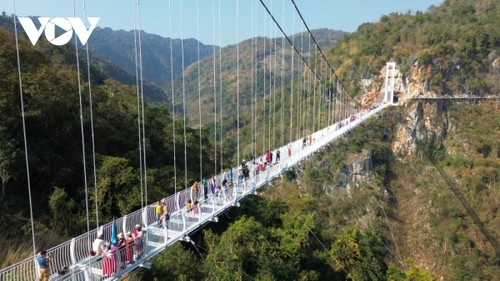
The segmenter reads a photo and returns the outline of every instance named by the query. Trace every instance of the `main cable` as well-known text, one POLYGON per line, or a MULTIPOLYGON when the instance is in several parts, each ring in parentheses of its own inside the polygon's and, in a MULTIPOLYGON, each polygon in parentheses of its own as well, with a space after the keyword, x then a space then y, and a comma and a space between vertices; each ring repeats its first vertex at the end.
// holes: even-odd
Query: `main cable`
MULTIPOLYGON (((291 0, 296 10, 302 21, 308 32, 311 36, 317 48, 321 54, 323 58, 332 72, 333 72, 334 76, 338 79, 338 77, 334 69, 326 58, 319 45, 308 26, 303 17, 294 0, 291 0)), ((344 87, 344 89, 349 96, 349 97, 355 101, 355 103, 361 106, 358 102, 354 100, 354 98, 347 90, 343 85, 340 81, 340 84, 343 89, 344 87)))
POLYGON ((261 3, 270 16, 282 33, 293 48, 299 55, 302 60, 319 80, 322 81, 322 80, 312 69, 305 59, 294 45, 281 26, 275 18, 269 9, 263 1, 264 0, 260 0, 261 3))

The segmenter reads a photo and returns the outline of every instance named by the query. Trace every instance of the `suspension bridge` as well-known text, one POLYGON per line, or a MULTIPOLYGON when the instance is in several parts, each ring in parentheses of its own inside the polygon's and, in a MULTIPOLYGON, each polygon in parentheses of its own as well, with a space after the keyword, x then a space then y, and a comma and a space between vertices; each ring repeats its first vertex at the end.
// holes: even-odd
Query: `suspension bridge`
MULTIPOLYGON (((250 195, 257 194, 258 190, 322 148, 353 129, 389 106, 393 105, 395 76, 394 72, 396 67, 394 62, 387 63, 383 99, 369 108, 362 108, 344 87, 308 27, 295 2, 291 0, 295 20, 295 12, 302 21, 302 28, 308 32, 310 58, 305 55, 303 38, 299 48, 297 42, 286 34, 283 28, 284 16, 281 25, 271 10, 262 0, 260 2, 270 19, 269 23, 282 33, 282 42, 289 41, 291 55, 292 81, 290 85, 291 115, 295 107, 304 111, 303 115, 310 117, 310 121, 299 118, 294 125, 292 116, 289 126, 290 134, 290 141, 277 147, 268 147, 267 151, 279 152, 281 159, 266 160, 263 167, 257 157, 250 161, 240 161, 239 110, 239 48, 237 43, 237 87, 236 91, 237 125, 237 161, 241 166, 230 168, 201 182, 197 188, 184 186, 183 189, 165 198, 155 198, 154 203, 160 200, 167 206, 169 213, 169 221, 160 225, 156 213, 157 203, 146 204, 142 208, 106 224, 100 226, 68 241, 47 250, 50 261, 50 280, 114 280, 140 267, 149 267, 151 259, 178 241, 192 242, 189 235, 210 222, 218 222, 218 216, 230 208, 239 206, 241 200, 250 195), (91 254, 94 242, 101 234, 107 242, 115 239, 116 233, 126 234, 135 230, 137 225, 140 229, 136 237, 121 247, 112 248, 104 253, 91 254), (300 71, 299 86, 294 89, 293 72, 295 55, 300 71), (313 102, 301 100, 301 92, 307 92, 314 96, 313 102), (311 128, 307 134, 303 129, 297 129, 298 134, 292 134, 296 127, 305 127, 308 123, 311 128), (248 175, 240 177, 242 166, 250 167, 248 175), (197 203, 194 205, 184 206, 187 201, 197 203), (313 66, 311 56, 318 59, 313 66), (316 117, 324 122, 314 123, 316 117), (297 100, 293 103, 295 92, 297 100)), ((146 174, 146 149, 144 127, 144 94, 142 90, 142 71, 139 5, 138 0, 134 12, 136 46, 137 80, 139 147, 141 163, 141 190, 147 183, 146 174)), ((34 256, 0 270, 0 280, 38 280, 40 272, 34 245, 34 256)), ((17 44, 17 54, 21 103, 23 102, 21 63, 17 44)), ((28 156, 26 130, 24 123, 24 105, 21 104, 23 123, 25 151, 28 156)), ((13 16, 15 29, 16 43, 18 42, 17 20, 13 16)), ((184 130, 186 127, 185 103, 183 104, 184 130)), ((85 156, 85 149, 82 123, 82 149, 85 156)), ((274 70, 279 73, 277 59, 275 55, 274 70)), ((214 56, 214 96, 215 92, 215 54, 214 56)), ((26 166, 29 175, 29 162, 26 155, 26 166)), ((78 45, 75 43, 76 53, 78 61, 78 45)), ((252 86, 253 98, 257 87, 252 86)), ((87 47, 87 65, 90 65, 87 47)), ((183 78, 183 100, 185 99, 183 78)), ((172 87, 172 100, 174 100, 174 92, 172 87)), ((271 69, 267 71, 271 78, 271 69)), ((80 103, 80 115, 83 108, 80 103)), ((282 125, 283 134, 286 128, 282 125)), ((80 101, 82 94, 79 89, 80 101)), ((267 86, 271 89, 271 82, 267 86)), ((33 233, 33 246, 35 241, 33 233)), ((276 52, 276 40, 274 46, 276 52)))
MULTIPOLYGON (((361 111, 309 135, 305 146, 302 138, 274 150, 279 151, 281 156, 279 161, 269 165, 266 169, 257 173, 252 167, 249 179, 235 179, 233 186, 222 185, 223 180, 228 178, 231 173, 238 175, 238 167, 233 167, 232 171, 217 175, 207 181, 207 188, 200 184, 198 192, 190 187, 161 200, 166 204, 171 212, 169 223, 159 226, 155 213, 156 203, 151 204, 130 214, 125 215, 115 221, 117 232, 125 233, 140 224, 144 233, 140 239, 144 246, 141 256, 131 260, 127 260, 126 247, 117 249, 108 256, 90 256, 89 252, 92 247, 92 242, 98 237, 98 233, 103 233, 106 241, 111 241, 112 235, 113 222, 108 223, 88 233, 83 234, 48 250, 51 261, 51 280, 106 280, 113 280, 140 267, 148 267, 151 259, 168 247, 179 241, 192 242, 188 235, 210 222, 217 222, 220 214, 233 207, 239 206, 239 202, 249 195, 257 194, 258 190, 296 165, 336 139, 346 134, 357 126, 384 109, 393 103, 383 103, 368 110, 361 111), (198 209, 188 209, 183 205, 187 200, 198 201, 198 209), (58 275, 57 270, 68 266, 68 272, 63 275, 58 275), (220 190, 211 188, 219 186, 220 190), (112 268, 106 270, 107 265, 112 268)), ((0 280, 36 280, 37 276, 36 263, 32 257, 0 271, 0 280)), ((245 164, 254 167, 253 163, 249 162, 245 164)))

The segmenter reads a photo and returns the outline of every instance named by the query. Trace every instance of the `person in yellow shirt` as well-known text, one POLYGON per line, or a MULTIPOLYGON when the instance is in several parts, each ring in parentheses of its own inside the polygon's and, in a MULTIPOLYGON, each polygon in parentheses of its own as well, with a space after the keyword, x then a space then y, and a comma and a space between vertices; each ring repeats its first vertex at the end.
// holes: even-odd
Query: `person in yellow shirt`
POLYGON ((160 201, 158 201, 155 209, 157 221, 158 226, 161 227, 162 225, 162 219, 163 207, 163 203, 160 201))

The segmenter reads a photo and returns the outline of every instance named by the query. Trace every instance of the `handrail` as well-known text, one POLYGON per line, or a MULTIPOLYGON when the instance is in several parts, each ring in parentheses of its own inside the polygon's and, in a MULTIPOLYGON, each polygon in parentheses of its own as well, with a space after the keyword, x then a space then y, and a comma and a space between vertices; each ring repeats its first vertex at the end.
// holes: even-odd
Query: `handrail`
MULTIPOLYGON (((169 208, 170 216, 170 223, 162 228, 157 227, 155 212, 156 201, 151 204, 115 220, 118 231, 125 234, 127 230, 132 230, 136 224, 143 225, 143 217, 147 218, 145 223, 149 226, 146 230, 143 257, 137 259, 135 263, 116 270, 109 278, 112 280, 131 271, 191 232, 209 221, 216 220, 216 216, 234 205, 242 199, 278 176, 290 167, 298 163, 335 139, 348 132, 369 118, 391 104, 387 103, 376 107, 369 111, 364 111, 343 120, 311 134, 314 142, 302 149, 302 138, 279 148, 282 156, 280 162, 269 166, 264 173, 254 174, 245 182, 239 183, 236 177, 233 187, 221 188, 221 194, 212 194, 208 188, 209 196, 205 199, 204 191, 198 193, 199 213, 189 212, 183 207, 177 208, 181 203, 192 197, 192 188, 188 187, 176 194, 163 198, 169 208), (288 146, 292 146, 292 156, 288 157, 286 151, 288 146)), ((105 266, 99 257, 90 257, 89 254, 92 243, 97 236, 97 228, 47 250, 51 258, 51 280, 70 280, 71 278, 57 275, 57 271, 66 266, 70 268, 69 276, 78 276, 78 280, 100 280, 105 266), (78 261, 72 264, 72 255, 78 261)), ((0 280, 35 280, 37 273, 34 258, 29 258, 0 270, 0 280)), ((110 241, 112 221, 102 226, 102 230, 106 240, 110 241)), ((219 186, 222 182, 223 174, 218 174, 215 179, 219 186)))

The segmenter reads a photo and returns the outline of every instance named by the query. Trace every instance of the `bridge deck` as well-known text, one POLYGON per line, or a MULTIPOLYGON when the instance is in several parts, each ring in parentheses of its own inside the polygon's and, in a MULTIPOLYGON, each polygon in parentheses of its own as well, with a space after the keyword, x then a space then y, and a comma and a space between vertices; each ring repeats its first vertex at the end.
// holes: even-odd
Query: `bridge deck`
MULTIPOLYGON (((127 255, 126 247, 119 249, 103 257, 89 256, 92 243, 97 238, 97 230, 93 230, 80 236, 48 250, 51 260, 51 275, 50 280, 113 280, 132 271, 140 266, 148 266, 149 260, 179 240, 189 241, 189 234, 208 223, 212 221, 217 221, 219 214, 234 206, 238 206, 240 201, 247 196, 254 193, 269 182, 335 139, 343 135, 372 116, 390 105, 385 103, 370 110, 366 110, 353 116, 322 129, 312 134, 313 142, 304 147, 302 138, 279 148, 282 160, 270 166, 264 171, 257 174, 250 164, 250 178, 238 184, 237 179, 234 186, 221 189, 218 193, 214 194, 209 188, 206 192, 202 186, 197 194, 190 187, 164 199, 171 214, 170 220, 167 226, 159 227, 155 217, 155 210, 156 202, 152 204, 116 220, 118 232, 125 233, 137 224, 144 226, 144 234, 142 240, 144 247, 140 256, 127 255), (199 212, 188 211, 183 207, 184 203, 188 199, 200 201, 199 212), (63 275, 57 274, 58 270, 66 266, 70 269, 63 275), (291 157, 288 156, 288 147, 291 147, 291 157)), ((6 268, 0 271, 0 280, 36 280, 38 272, 35 259, 30 258, 6 268)), ((107 223, 98 230, 110 241, 112 223, 107 223)), ((216 175, 215 180, 216 184, 220 185, 224 175, 216 175)), ((238 168, 232 168, 233 174, 237 177, 238 168)), ((139 249, 132 249, 136 255, 139 249)))

